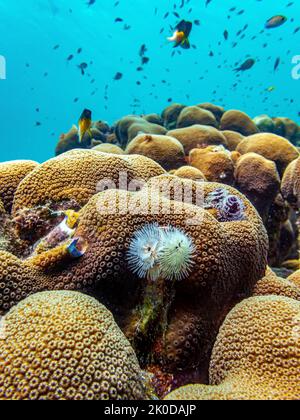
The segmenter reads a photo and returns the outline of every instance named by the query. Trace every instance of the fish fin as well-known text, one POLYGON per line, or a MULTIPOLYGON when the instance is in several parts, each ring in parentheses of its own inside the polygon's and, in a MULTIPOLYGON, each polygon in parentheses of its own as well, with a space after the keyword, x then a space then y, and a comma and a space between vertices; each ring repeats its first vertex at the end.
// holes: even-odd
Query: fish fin
POLYGON ((180 45, 183 49, 190 49, 191 46, 190 45, 189 39, 187 38, 185 38, 180 45))

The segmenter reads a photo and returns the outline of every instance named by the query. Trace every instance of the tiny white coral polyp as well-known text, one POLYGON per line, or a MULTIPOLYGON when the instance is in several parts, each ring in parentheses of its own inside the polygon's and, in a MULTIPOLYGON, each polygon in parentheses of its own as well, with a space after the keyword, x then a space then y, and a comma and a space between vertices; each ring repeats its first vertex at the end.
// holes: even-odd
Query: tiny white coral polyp
POLYGON ((161 246, 161 233, 158 225, 153 224, 146 225, 136 233, 130 245, 127 256, 129 267, 133 273, 137 274, 141 278, 149 278, 154 281, 160 276, 160 270, 158 258, 161 246))
POLYGON ((130 245, 129 250, 127 255, 129 267, 133 273, 137 274, 141 278, 147 278, 154 281, 161 277, 167 280, 180 281, 188 276, 193 266, 196 249, 191 238, 182 231, 176 228, 169 226, 164 228, 160 227, 156 224, 150 224, 145 226, 136 233, 130 245))
POLYGON ((176 228, 171 227, 164 233, 163 245, 160 252, 159 259, 162 277, 168 280, 180 281, 188 277, 194 264, 194 260, 196 249, 191 238, 182 231, 176 228))

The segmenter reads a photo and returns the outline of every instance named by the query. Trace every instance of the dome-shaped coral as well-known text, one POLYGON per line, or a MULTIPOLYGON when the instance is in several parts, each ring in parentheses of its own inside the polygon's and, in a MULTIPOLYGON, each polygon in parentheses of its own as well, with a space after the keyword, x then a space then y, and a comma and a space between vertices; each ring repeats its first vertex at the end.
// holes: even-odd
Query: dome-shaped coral
POLYGON ((0 399, 25 400, 108 400, 127 399, 138 400, 147 398, 143 375, 133 350, 115 323, 111 314, 106 308, 90 297, 74 292, 44 292, 32 296, 20 303, 9 312, 2 321, 2 328, 0 336, 0 399))
POLYGON ((152 159, 161 165, 166 170, 176 169, 185 164, 185 155, 183 147, 181 143, 176 139, 169 136, 161 136, 155 135, 141 134, 132 140, 128 145, 126 149, 126 153, 130 155, 134 154, 141 155, 145 156, 152 159))
POLYGON ((232 151, 232 152, 236 150, 239 144, 244 138, 245 137, 241 134, 240 133, 228 130, 226 130, 222 131, 222 135, 223 134, 227 141, 227 146, 228 150, 232 151))
POLYGON ((199 108, 198 106, 194 106, 190 107, 187 107, 182 110, 178 118, 177 123, 177 128, 183 128, 188 127, 199 124, 200 125, 212 126, 216 128, 218 127, 218 123, 213 113, 208 110, 199 108))
POLYGON ((295 159, 299 158, 299 152, 289 141, 282 137, 278 136, 274 134, 264 133, 260 133, 246 138, 238 145, 237 150, 239 153, 244 154, 251 152, 256 153, 272 161, 276 164, 278 171, 281 177, 285 170, 290 163, 295 159))
POLYGON ((233 131, 237 132, 245 136, 249 136, 259 132, 257 127, 250 117, 246 114, 240 111, 236 110, 229 110, 223 114, 220 125, 222 131, 226 130, 233 131))
POLYGON ((154 124, 141 117, 135 116, 127 116, 118 121, 115 128, 115 132, 118 140, 121 146, 125 148, 130 141, 135 138, 138 134, 142 133, 147 134, 165 135, 167 131, 164 127, 158 124, 154 124))
POLYGON ((280 178, 275 163, 255 153, 247 153, 238 159, 235 171, 235 185, 251 202, 256 208, 265 221, 267 217, 271 206, 280 190, 280 178))
POLYGON ((99 152, 111 154, 123 155, 126 153, 118 146, 113 144, 106 143, 102 144, 93 147, 93 149, 91 149, 99 152))
POLYGON ((19 185, 24 178, 31 172, 38 167, 38 163, 31 161, 27 161, 15 161, 3 163, 0 163, 0 200, 2 201, 6 211, 10 212, 12 208, 15 193, 19 185))
POLYGON ((200 170, 204 175, 208 181, 213 182, 218 182, 230 185, 233 185, 234 179, 234 163, 231 156, 231 153, 222 146, 212 146, 202 149, 194 149, 190 152, 189 157, 189 161, 190 165, 200 170))
POLYGON ((206 181, 206 178, 202 172, 196 168, 195 168, 191 166, 183 166, 181 167, 175 171, 172 172, 173 175, 181 178, 188 179, 196 181, 206 181))
POLYGON ((191 150, 197 148, 204 148, 213 145, 220 145, 227 146, 227 141, 224 135, 214 127, 207 126, 201 125, 195 125, 190 127, 182 128, 170 131, 167 134, 172 137, 176 138, 183 146, 185 151, 185 155, 188 156, 191 150))
POLYGON ((192 385, 179 389, 168 395, 167 399, 172 400, 194 399, 199 400, 219 400, 295 400, 299 400, 300 378, 299 374, 300 364, 300 302, 285 297, 267 296, 252 298, 244 301, 232 310, 222 326, 214 348, 210 365, 210 386, 200 385, 192 385))
POLYGON ((298 208, 300 207, 300 157, 290 163, 285 172, 282 181, 282 193, 284 197, 293 207, 298 208))
POLYGON ((111 187, 120 187, 120 173, 124 173, 127 178, 124 188, 128 187, 127 183, 134 179, 140 179, 146 181, 152 176, 163 174, 164 170, 155 162, 143 156, 121 156, 103 153, 90 150, 74 150, 48 161, 41 165, 20 184, 15 196, 14 209, 14 215, 19 210, 25 208, 31 208, 48 202, 55 203, 59 203, 63 201, 75 200, 81 206, 87 203, 90 197, 102 189, 102 180, 110 183, 111 187))
POLYGON ((266 275, 263 279, 259 280, 255 286, 253 293, 253 296, 264 296, 273 295, 286 297, 294 299, 300 301, 300 281, 298 286, 290 279, 285 279, 277 277, 275 273, 268 269, 266 275))

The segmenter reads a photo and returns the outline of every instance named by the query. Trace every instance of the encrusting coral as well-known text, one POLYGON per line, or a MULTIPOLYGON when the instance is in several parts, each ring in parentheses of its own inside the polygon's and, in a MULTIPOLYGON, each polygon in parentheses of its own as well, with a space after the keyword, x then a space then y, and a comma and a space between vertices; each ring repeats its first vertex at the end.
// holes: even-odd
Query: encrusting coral
POLYGON ((202 400, 299 400, 300 378, 299 374, 300 364, 300 302, 289 298, 273 296, 265 297, 255 297, 244 301, 238 305, 230 312, 221 328, 214 348, 210 365, 210 386, 200 385, 192 385, 181 388, 168 395, 167 400, 187 400, 191 399, 202 400))
POLYGON ((140 368, 133 349, 115 323, 111 314, 107 309, 92 298, 79 293, 58 291, 60 292, 47 292, 36 294, 26 299, 13 308, 2 321, 0 333, 0 400, 109 400, 139 400, 148 398, 146 378, 140 368))

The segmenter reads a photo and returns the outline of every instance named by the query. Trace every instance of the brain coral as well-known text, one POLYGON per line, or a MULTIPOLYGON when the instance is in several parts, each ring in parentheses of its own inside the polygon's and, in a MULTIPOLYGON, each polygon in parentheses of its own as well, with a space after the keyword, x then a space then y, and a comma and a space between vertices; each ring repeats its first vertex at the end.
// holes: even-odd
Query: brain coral
POLYGON ((298 400, 300 387, 300 302, 289 298, 272 296, 256 297, 244 301, 232 310, 222 326, 214 348, 210 365, 210 386, 196 385, 181 388, 168 395, 167 399, 174 400, 196 399, 201 400, 298 400))
POLYGON ((44 292, 32 296, 20 303, 8 313, 2 323, 0 338, 0 399, 28 400, 114 400, 121 399, 138 400, 147 398, 143 377, 133 350, 115 323, 111 314, 107 309, 92 298, 76 292, 44 292))
POLYGON ((132 140, 128 145, 126 149, 126 153, 130 155, 135 154, 142 155, 152 159, 161 165, 166 170, 176 169, 185 164, 185 155, 183 147, 181 143, 176 139, 169 136, 162 136, 145 134, 141 134, 132 140))
POLYGON ((255 124, 248 115, 240 111, 236 110, 229 110, 223 114, 221 121, 221 130, 235 131, 245 136, 249 136, 258 133, 258 129, 255 124))
POLYGON ((15 193, 21 181, 31 172, 38 166, 38 163, 31 161, 11 161, 13 162, 0 163, 0 199, 3 203, 6 211, 10 212, 12 208, 15 193))
POLYGON ((194 126, 178 129, 173 130, 166 133, 170 136, 175 138, 180 141, 183 146, 185 150, 185 155, 188 156, 191 150, 197 148, 204 148, 208 146, 215 145, 220 145, 227 146, 227 141, 223 134, 215 128, 213 127, 201 125, 194 125, 194 126))
POLYGON ((238 145, 237 150, 239 153, 244 154, 251 152, 256 153, 272 161, 276 164, 278 172, 282 176, 284 172, 287 167, 291 162, 299 157, 299 153, 296 147, 293 146, 289 141, 282 137, 269 133, 260 133, 246 138, 238 145))
POLYGON ((281 189, 282 187, 282 193, 285 199, 294 207, 298 208, 300 203, 299 201, 300 199, 300 157, 290 163, 285 172, 283 177, 282 184, 281 189))
POLYGON ((129 183, 132 179, 137 179, 148 180, 150 177, 163 174, 164 170, 155 162, 143 156, 124 156, 112 155, 91 150, 73 150, 48 161, 41 165, 20 184, 15 195, 14 209, 13 210, 14 214, 19 210, 25 208, 32 208, 38 205, 44 204, 48 201, 58 203, 63 201, 74 200, 80 205, 86 204, 90 197, 97 192, 100 182, 104 180, 109 180, 119 186, 119 176, 122 172, 126 174, 129 183))

